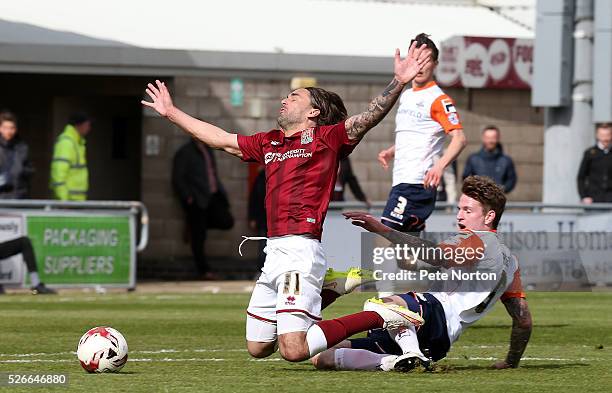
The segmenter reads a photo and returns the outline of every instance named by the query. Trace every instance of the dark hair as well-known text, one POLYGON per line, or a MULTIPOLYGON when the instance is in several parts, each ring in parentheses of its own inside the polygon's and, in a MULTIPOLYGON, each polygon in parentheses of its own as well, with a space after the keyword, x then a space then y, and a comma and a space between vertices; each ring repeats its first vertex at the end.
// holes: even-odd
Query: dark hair
POLYGON ((82 124, 88 121, 91 121, 91 118, 87 113, 83 112, 75 112, 69 117, 68 124, 75 126, 82 124))
POLYGON ((319 109, 320 113, 317 119, 317 125, 331 125, 339 123, 347 118, 347 110, 342 100, 338 94, 316 87, 306 87, 305 89, 309 91, 311 99, 311 104, 315 109, 319 109))
POLYGON ((2 124, 2 122, 7 121, 13 122, 16 126, 17 124, 17 117, 11 112, 7 110, 4 110, 0 111, 0 124, 2 124))
POLYGON ((500 131, 498 127, 494 125, 485 125, 487 126, 483 127, 482 132, 483 133, 488 130, 493 130, 497 131, 498 134, 500 134, 500 131))
POLYGON ((491 178, 484 176, 469 176, 464 180, 462 188, 462 193, 469 197, 478 201, 483 205, 483 213, 486 214, 489 210, 493 210, 495 213, 495 217, 491 225, 493 229, 496 229, 498 225, 505 208, 506 198, 501 187, 494 182, 491 178))
POLYGON ((596 126, 596 130, 601 129, 606 129, 612 131, 612 124, 610 123, 598 123, 596 126))
POLYGON ((432 54, 431 52, 432 59, 434 62, 438 60, 439 51, 437 47, 434 42, 430 39, 428 34, 424 33, 419 33, 415 38, 411 40, 411 44, 416 41, 417 43, 417 47, 421 47, 424 43, 429 49, 431 49, 432 54))

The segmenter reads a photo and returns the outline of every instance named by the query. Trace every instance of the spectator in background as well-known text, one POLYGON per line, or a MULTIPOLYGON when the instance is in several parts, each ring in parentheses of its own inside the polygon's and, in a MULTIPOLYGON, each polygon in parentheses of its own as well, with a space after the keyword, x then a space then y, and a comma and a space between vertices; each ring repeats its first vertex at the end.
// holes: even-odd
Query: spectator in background
POLYGON ((344 193, 347 183, 356 199, 365 203, 368 209, 371 207, 371 204, 362 190, 358 181, 353 172, 349 158, 347 157, 340 162, 339 170, 332 196, 332 201, 345 201, 344 193))
POLYGON ((55 144, 51 166, 50 187, 53 192, 55 198, 64 201, 83 201, 87 199, 87 194, 89 186, 86 153, 85 138, 89 133, 91 129, 91 118, 85 113, 78 112, 72 115, 63 131, 58 137, 55 144))
MULTIPOLYGON (((0 261, 18 254, 22 254, 25 263, 29 274, 32 294, 56 294, 56 291, 45 286, 45 284, 41 282, 38 275, 36 259, 30 239, 25 236, 19 238, 3 242, 0 243, 0 261)), ((4 294, 4 289, 2 285, 0 285, 0 294, 4 294)))
POLYGON ((17 133, 17 119, 15 115, 7 110, 0 112, 0 199, 20 199, 27 198, 29 190, 29 181, 33 171, 29 158, 29 149, 27 144, 21 139, 17 133))
MULTIPOLYGON (((267 224, 265 204, 266 184, 265 168, 263 166, 259 171, 257 176, 254 182, 249 196, 248 207, 248 212, 249 228, 255 232, 258 237, 266 237, 267 231, 267 224)), ((265 260, 265 254, 264 250, 265 246, 265 242, 257 242, 258 246, 258 270, 263 267, 265 260)))
POLYGON ((492 179, 503 188, 505 193, 510 193, 515 187, 517 180, 514 164, 511 158, 503 153, 502 146, 500 142, 500 129, 492 124, 484 128, 481 135, 482 147, 480 151, 469 156, 463 174, 463 179, 473 175, 486 176, 492 179))
POLYGON ((185 212, 189 230, 192 252, 198 273, 201 278, 207 280, 217 279, 216 275, 209 271, 205 249, 205 243, 208 229, 218 229, 227 230, 232 228, 234 223, 226 193, 219 179, 217 168, 213 152, 208 146, 194 139, 192 139, 177 151, 174 157, 172 177, 173 185, 185 212))
POLYGON ((586 150, 581 163, 578 174, 578 188, 582 203, 589 204, 595 202, 608 203, 612 203, 612 156, 611 152, 612 146, 612 125, 604 123, 597 126, 596 133, 596 145, 586 150))

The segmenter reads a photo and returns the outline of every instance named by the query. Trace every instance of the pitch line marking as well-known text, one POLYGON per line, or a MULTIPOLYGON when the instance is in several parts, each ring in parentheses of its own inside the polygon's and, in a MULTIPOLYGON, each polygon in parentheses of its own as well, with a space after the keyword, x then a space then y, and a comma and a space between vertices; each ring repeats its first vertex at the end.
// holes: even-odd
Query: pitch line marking
MULTIPOLYGON (((239 360, 257 362, 276 362, 284 360, 279 358, 265 359, 235 359, 213 358, 166 358, 157 359, 151 358, 130 358, 129 362, 211 362, 234 361, 239 360)), ((77 359, 7 359, 5 360, 0 360, 0 363, 76 363, 77 359)), ((524 361, 553 361, 557 362, 580 361, 600 361, 606 359, 596 358, 580 358, 576 359, 556 358, 527 357, 522 359, 524 361)), ((495 357, 470 357, 467 360, 483 360, 492 361, 499 359, 495 357)), ((446 358, 446 359, 453 360, 466 360, 466 358, 454 357, 446 358)))

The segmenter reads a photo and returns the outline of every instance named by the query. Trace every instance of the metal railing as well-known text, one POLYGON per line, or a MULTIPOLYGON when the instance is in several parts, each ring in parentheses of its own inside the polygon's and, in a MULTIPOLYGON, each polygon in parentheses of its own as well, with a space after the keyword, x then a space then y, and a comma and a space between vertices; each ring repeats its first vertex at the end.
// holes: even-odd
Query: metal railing
MULTIPOLYGON (((591 211, 612 211, 612 203, 575 204, 565 204, 534 202, 508 202, 506 205, 506 211, 515 209, 518 210, 530 210, 537 213, 555 210, 577 210, 586 212, 591 211)), ((330 209, 334 210, 343 209, 353 209, 364 210, 366 207, 365 203, 357 201, 343 201, 339 202, 330 202, 330 209)), ((435 210, 455 209, 457 205, 456 203, 441 202, 437 202, 435 206, 435 210)), ((371 209, 383 209, 387 205, 385 201, 372 202, 371 209)))
POLYGON ((104 210, 127 210, 140 217, 140 230, 137 248, 138 252, 143 251, 146 247, 148 243, 149 231, 149 217, 147 208, 142 202, 136 201, 70 201, 48 200, 34 200, 0 199, 0 208, 19 208, 42 209, 49 211, 60 209, 81 210, 87 209, 104 210))

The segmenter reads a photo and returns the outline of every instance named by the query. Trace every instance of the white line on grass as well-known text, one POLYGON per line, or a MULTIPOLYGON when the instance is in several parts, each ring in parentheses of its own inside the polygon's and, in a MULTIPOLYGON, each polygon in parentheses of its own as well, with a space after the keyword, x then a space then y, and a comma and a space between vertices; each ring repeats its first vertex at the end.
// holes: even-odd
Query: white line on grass
MULTIPOLYGON (((167 358, 156 359, 150 358, 130 358, 128 362, 188 362, 193 361, 197 362, 202 361, 202 362, 211 361, 217 362, 218 361, 225 361, 228 359, 218 358, 177 358, 179 359, 167 358)), ((6 360, 0 360, 0 363, 75 363, 78 361, 75 359, 10 359, 6 360)))
MULTIPOLYGON (((233 349, 216 349, 201 348, 197 349, 186 349, 182 350, 176 349, 143 350, 130 351, 131 354, 137 354, 135 353, 146 354, 173 353, 181 353, 179 352, 187 353, 192 352, 196 353, 211 352, 246 352, 246 349, 237 348, 233 349)), ((45 352, 34 353, 12 354, 0 353, 0 357, 23 357, 46 356, 52 356, 72 354, 77 354, 73 351, 71 352, 65 352, 43 353, 45 352)), ((458 347, 464 349, 471 349, 475 348, 479 349, 494 348, 507 348, 504 346, 468 345, 458 347)))
MULTIPOLYGON (((151 358, 130 358, 129 362, 211 362, 209 361, 218 362, 225 361, 230 359, 218 358, 166 358, 157 359, 151 358)), ((0 360, 0 363, 76 363, 77 359, 7 359, 5 360, 0 360)), ((522 359, 525 361, 546 361, 559 362, 582 361, 600 361, 605 359, 595 358, 580 358, 576 359, 556 358, 527 357, 522 359)), ((467 359, 459 357, 449 357, 448 360, 479 360, 494 361, 499 359, 495 357, 470 357, 467 359)), ((284 360, 279 358, 265 359, 255 359, 249 358, 247 359, 231 359, 232 361, 240 360, 258 362, 275 362, 282 361, 284 360)))
MULTIPOLYGON (((582 361, 600 361, 605 359, 597 358, 579 358, 575 359, 563 358, 554 358, 532 357, 524 357, 520 359, 523 361, 555 361, 559 362, 582 361)), ((476 357, 468 356, 466 357, 448 357, 444 359, 453 360, 485 360, 490 361, 501 360, 496 357, 476 357)))
MULTIPOLYGON (((150 354, 173 353, 188 353, 195 352, 193 353, 212 352, 246 352, 246 349, 192 349, 194 350, 187 349, 183 350, 171 349, 160 349, 158 350, 140 350, 130 351, 130 354, 150 354)), ((0 357, 23 357, 46 356, 71 355, 76 355, 76 352, 72 351, 70 352, 38 353, 12 354, 6 354, 0 353, 0 357)))

